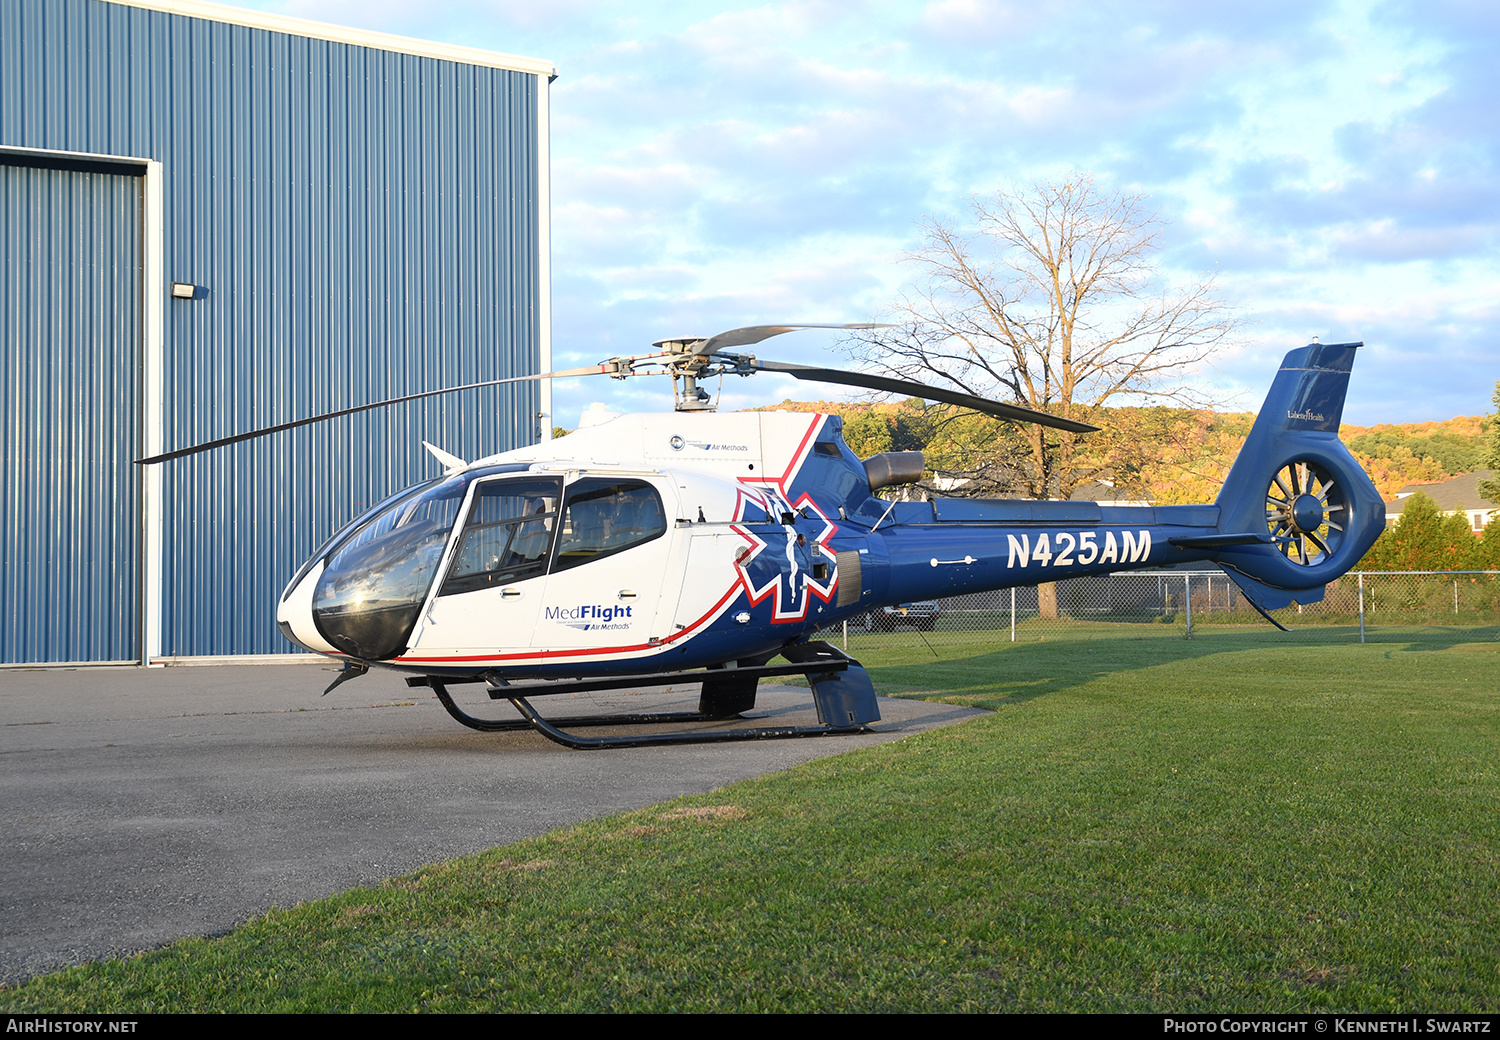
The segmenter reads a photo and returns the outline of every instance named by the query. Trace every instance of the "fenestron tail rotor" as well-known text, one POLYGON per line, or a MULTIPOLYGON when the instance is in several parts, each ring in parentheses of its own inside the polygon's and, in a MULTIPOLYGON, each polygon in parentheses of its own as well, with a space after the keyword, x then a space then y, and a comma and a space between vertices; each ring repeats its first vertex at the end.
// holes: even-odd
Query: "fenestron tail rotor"
POLYGON ((685 337, 657 341, 655 353, 612 358, 598 364, 569 369, 483 381, 425 391, 362 404, 223 437, 135 461, 141 465, 156 464, 328 420, 406 402, 473 389, 547 379, 602 375, 618 378, 665 373, 683 382, 677 405, 679 410, 709 410, 715 405, 697 386, 699 378, 716 375, 751 375, 759 371, 780 372, 802 380, 852 386, 958 405, 1011 421, 1034 423, 1075 433, 1094 432, 1098 427, 1026 408, 912 381, 843 370, 762 360, 753 356, 729 353, 729 348, 748 346, 780 334, 807 328, 859 330, 883 327, 875 324, 818 324, 806 323, 743 327, 707 337, 685 337))
POLYGON ((1313 566, 1328 560, 1341 542, 1348 518, 1343 489, 1324 467, 1308 460, 1296 460, 1281 467, 1273 476, 1266 493, 1266 518, 1268 530, 1282 554, 1290 561, 1305 566, 1313 566))

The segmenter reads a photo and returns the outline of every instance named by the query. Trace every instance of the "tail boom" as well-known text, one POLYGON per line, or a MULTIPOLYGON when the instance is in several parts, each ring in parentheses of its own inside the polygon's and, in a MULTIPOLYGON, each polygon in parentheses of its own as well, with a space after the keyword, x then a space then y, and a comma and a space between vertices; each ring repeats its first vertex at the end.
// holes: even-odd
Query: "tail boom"
POLYGON ((946 498, 905 504, 869 499, 851 518, 880 536, 867 559, 866 587, 883 601, 909 601, 1051 581, 1095 573, 1208 560, 1221 566, 1261 611, 1321 600, 1325 585, 1353 568, 1384 528, 1384 504, 1373 484, 1337 436, 1356 344, 1313 344, 1287 354, 1243 448, 1212 506, 1103 506, 1098 503, 946 498))

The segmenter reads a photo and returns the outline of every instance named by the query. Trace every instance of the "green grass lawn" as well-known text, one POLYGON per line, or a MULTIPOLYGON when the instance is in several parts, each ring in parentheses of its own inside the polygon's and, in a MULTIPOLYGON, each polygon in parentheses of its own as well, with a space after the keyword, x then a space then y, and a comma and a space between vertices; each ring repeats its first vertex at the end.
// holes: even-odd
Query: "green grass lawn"
POLYGON ((1260 636, 1217 632, 1211 639, 1127 638, 1072 642, 947 644, 940 662, 920 643, 862 655, 881 690, 938 694, 995 710, 974 721, 631 814, 620 815, 257 919, 227 936, 47 976, 2 993, 13 1011, 359 1010, 758 1011, 790 1010, 1493 1011, 1500 1003, 1500 642, 1453 639, 1329 646, 1279 645, 1260 636))

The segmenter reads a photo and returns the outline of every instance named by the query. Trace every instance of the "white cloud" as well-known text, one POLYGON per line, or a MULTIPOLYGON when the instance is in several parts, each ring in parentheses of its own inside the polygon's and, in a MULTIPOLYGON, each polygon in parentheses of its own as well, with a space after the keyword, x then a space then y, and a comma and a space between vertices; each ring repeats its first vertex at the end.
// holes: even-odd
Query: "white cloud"
MULTIPOLYGON (((1480 5, 1342 0, 1206 6, 1186 0, 857 4, 814 0, 706 5, 460 0, 439 6, 408 0, 262 0, 251 7, 552 58, 562 75, 552 88, 556 340, 583 359, 637 349, 664 334, 773 320, 861 318, 879 310, 909 277, 898 258, 915 243, 922 215, 962 216, 968 194, 1075 170, 1094 170, 1102 183, 1145 191, 1170 221, 1163 260, 1171 275, 1213 270, 1254 327, 1245 347, 1207 376, 1259 398, 1282 352, 1316 334, 1369 341, 1351 389, 1351 411, 1375 401, 1389 419, 1445 418, 1444 409, 1482 412, 1500 367, 1493 339, 1500 196, 1497 175, 1500 16, 1480 5)), ((838 361, 825 338, 806 333, 776 342, 777 356, 838 361)), ((559 388, 559 401, 584 403, 611 389, 640 404, 653 396, 631 386, 559 388)), ((739 383, 735 401, 809 390, 739 383)))

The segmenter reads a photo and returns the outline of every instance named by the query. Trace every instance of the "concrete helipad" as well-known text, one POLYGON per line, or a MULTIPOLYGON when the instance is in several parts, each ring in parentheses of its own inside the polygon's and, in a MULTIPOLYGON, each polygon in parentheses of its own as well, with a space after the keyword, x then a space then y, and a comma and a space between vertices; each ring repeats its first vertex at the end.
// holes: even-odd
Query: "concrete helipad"
MULTIPOLYGON (((876 735, 603 751, 568 751, 531 732, 480 734, 453 723, 428 690, 409 690, 395 674, 371 674, 320 697, 333 673, 312 665, 0 670, 0 759, 3 763, 5 878, 0 907, 0 983, 69 964, 154 947, 187 935, 219 933, 273 906, 287 906, 593 817, 635 808, 971 717, 977 711, 922 702, 882 700, 876 735)), ((537 702, 547 714, 582 714, 602 710, 680 710, 696 701, 685 692, 583 694, 537 702)), ((762 686, 758 709, 782 725, 815 721, 806 689, 762 686)))

